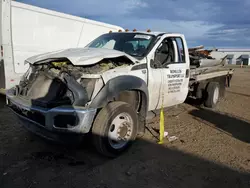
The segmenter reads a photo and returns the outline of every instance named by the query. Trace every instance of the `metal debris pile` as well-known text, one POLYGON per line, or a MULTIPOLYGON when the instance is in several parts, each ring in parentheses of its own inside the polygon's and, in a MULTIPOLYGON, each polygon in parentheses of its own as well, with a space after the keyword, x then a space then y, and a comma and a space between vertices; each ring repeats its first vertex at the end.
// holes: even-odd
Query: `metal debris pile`
POLYGON ((222 59, 216 59, 211 56, 211 52, 214 50, 208 50, 204 49, 204 46, 196 46, 198 47, 190 48, 187 50, 189 51, 190 63, 191 67, 195 68, 202 67, 220 66, 224 65, 225 63, 226 57, 222 59))

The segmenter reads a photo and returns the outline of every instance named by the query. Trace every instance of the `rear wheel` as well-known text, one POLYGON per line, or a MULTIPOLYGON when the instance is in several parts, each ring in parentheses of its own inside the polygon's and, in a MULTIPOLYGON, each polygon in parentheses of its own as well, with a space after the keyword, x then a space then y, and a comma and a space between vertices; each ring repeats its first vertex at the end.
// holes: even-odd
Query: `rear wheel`
POLYGON ((93 143, 97 150, 97 151, 106 156, 111 157, 115 157, 119 155, 127 149, 135 139, 137 134, 138 120, 136 112, 132 106, 124 102, 111 102, 99 112, 94 122, 92 130, 92 139, 93 143))
POLYGON ((220 87, 219 83, 215 82, 210 82, 207 87, 206 92, 206 96, 204 105, 207 107, 212 108, 214 108, 215 107, 219 100, 220 94, 220 87))

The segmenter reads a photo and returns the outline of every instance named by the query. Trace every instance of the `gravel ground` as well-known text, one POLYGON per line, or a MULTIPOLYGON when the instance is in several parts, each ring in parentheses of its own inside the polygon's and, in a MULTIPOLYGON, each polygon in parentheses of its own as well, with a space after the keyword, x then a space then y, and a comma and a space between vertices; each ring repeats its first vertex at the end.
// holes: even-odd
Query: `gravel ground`
MULTIPOLYGON (((237 69, 233 78, 232 85, 227 91, 225 99, 221 100, 217 108, 212 111, 204 108, 188 104, 183 104, 165 112, 165 128, 171 136, 178 136, 177 140, 170 142, 166 140, 164 145, 158 145, 156 139, 148 132, 134 144, 130 150, 120 157, 111 160, 102 157, 93 151, 87 142, 81 145, 73 146, 57 145, 36 137, 21 127, 16 118, 4 104, 4 97, 1 98, 0 107, 0 140, 1 144, 0 151, 0 188, 31 188, 58 187, 62 188, 87 187, 103 188, 144 187, 154 188, 165 187, 241 187, 250 187, 250 69, 237 69)), ((158 127, 160 118, 156 117, 148 123, 148 127, 158 127)))

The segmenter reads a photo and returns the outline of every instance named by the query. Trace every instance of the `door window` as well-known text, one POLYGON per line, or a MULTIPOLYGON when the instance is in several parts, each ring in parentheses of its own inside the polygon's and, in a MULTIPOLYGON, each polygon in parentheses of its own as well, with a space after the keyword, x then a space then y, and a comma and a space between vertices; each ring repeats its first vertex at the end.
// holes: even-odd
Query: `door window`
POLYGON ((164 68, 164 66, 171 62, 173 62, 174 58, 174 52, 173 43, 171 39, 172 38, 168 38, 164 39, 157 49, 155 53, 154 64, 153 63, 154 68, 164 68))
POLYGON ((180 63, 185 63, 185 54, 183 40, 179 37, 175 37, 177 38, 174 38, 175 43, 176 42, 177 48, 177 52, 178 54, 177 53, 178 58, 177 62, 180 63))
POLYGON ((152 67, 155 68, 163 68, 168 66, 166 65, 177 63, 185 63, 185 55, 183 42, 181 38, 177 37, 169 37, 165 39, 164 39, 157 49, 155 53, 155 56, 153 64, 152 62, 152 67))

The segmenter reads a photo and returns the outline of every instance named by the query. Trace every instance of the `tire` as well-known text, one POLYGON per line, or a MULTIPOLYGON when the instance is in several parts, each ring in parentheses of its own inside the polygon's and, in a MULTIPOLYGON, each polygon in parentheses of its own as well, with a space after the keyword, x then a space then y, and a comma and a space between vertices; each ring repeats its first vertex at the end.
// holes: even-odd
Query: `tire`
POLYGON ((114 158, 118 156, 130 147, 132 143, 135 139, 137 135, 138 127, 138 119, 137 114, 133 108, 128 103, 122 102, 116 101, 118 102, 111 102, 99 112, 94 122, 92 129, 92 140, 93 144, 99 153, 105 156, 114 158), (115 137, 116 139, 122 138, 128 140, 124 143, 121 141, 116 142, 111 139, 115 137), (117 137, 113 135, 119 135, 117 137), (120 145, 117 143, 121 143, 120 145))
POLYGON ((208 85, 206 89, 206 96, 205 100, 204 105, 209 108, 214 108, 218 102, 219 101, 220 93, 220 87, 219 83, 215 82, 211 82, 209 83, 208 84, 208 85))

